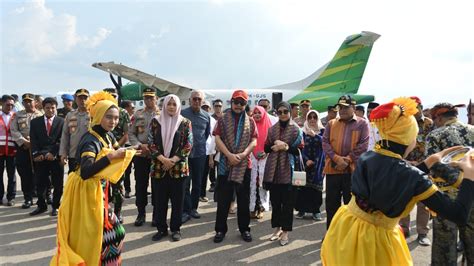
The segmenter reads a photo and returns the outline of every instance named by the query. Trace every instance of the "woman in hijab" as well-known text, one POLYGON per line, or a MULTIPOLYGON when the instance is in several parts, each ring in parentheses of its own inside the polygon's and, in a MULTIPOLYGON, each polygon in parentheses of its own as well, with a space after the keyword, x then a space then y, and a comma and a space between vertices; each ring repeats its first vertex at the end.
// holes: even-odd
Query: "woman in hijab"
POLYGON ((152 241, 158 241, 168 234, 168 226, 166 222, 168 206, 168 201, 171 200, 172 209, 171 214, 170 228, 172 233, 171 237, 173 241, 179 241, 181 238, 180 228, 182 223, 181 218, 183 207, 185 185, 184 178, 189 175, 188 159, 192 146, 192 140, 191 121, 180 115, 181 111, 181 102, 177 95, 170 94, 164 98, 162 111, 161 115, 154 118, 151 123, 151 128, 149 136, 149 144, 151 152, 152 162, 151 169, 152 185, 155 192, 153 200, 154 205, 157 206, 157 228, 158 232, 152 237, 152 241))
POLYGON ((299 212, 295 217, 299 219, 304 218, 305 213, 312 213, 312 218, 317 221, 321 221, 322 219, 320 209, 322 202, 323 181, 324 177, 323 173, 324 164, 325 160, 322 145, 322 136, 324 132, 324 128, 321 122, 319 113, 315 110, 310 110, 307 114, 303 129, 303 137, 305 145, 302 153, 306 171, 306 186, 301 188, 298 192, 295 209, 299 212))
POLYGON ((265 152, 269 154, 266 162, 264 174, 264 188, 270 191, 270 199, 272 206, 272 216, 271 220, 272 228, 276 228, 270 239, 271 242, 280 239, 280 245, 284 246, 289 243, 288 232, 292 231, 293 217, 293 211, 296 194, 296 188, 292 186, 292 177, 295 163, 295 159, 299 157, 299 149, 303 147, 302 132, 298 125, 291 120, 290 113, 291 107, 289 103, 285 102, 280 102, 276 108, 279 121, 269 129, 264 148, 265 152))
POLYGON ((251 155, 252 165, 250 188, 250 204, 251 218, 255 218, 259 219, 263 218, 263 212, 269 209, 268 191, 263 189, 262 185, 264 174, 265 165, 267 158, 264 148, 268 130, 271 126, 271 122, 269 116, 263 107, 259 106, 255 106, 253 110, 253 117, 256 123, 258 134, 257 143, 251 155))
POLYGON ((444 166, 439 161, 447 154, 461 147, 453 147, 432 155, 416 167, 411 165, 403 159, 415 147, 418 130, 417 122, 413 115, 417 113, 417 103, 409 98, 398 98, 389 103, 381 105, 371 112, 369 120, 377 126, 381 139, 377 143, 374 149, 361 155, 352 176, 352 190, 353 196, 349 204, 340 207, 334 217, 322 244, 321 255, 323 265, 413 265, 411 255, 402 231, 398 224, 401 217, 405 217, 413 208, 416 203, 420 201, 437 214, 458 224, 466 224, 474 198, 474 153, 469 154, 465 157, 464 161, 453 165, 462 168, 464 172, 464 180, 459 173, 452 175, 447 171, 440 177, 449 183, 460 186, 459 192, 455 200, 451 199, 437 188, 428 175, 431 169, 444 166))
POLYGON ((125 231, 116 216, 108 207, 110 182, 114 183, 118 182, 134 156, 135 150, 116 149, 120 147, 110 131, 117 125, 119 117, 119 110, 115 98, 107 92, 100 92, 91 96, 86 104, 92 118, 91 127, 79 143, 76 158, 80 158, 80 164, 76 171, 70 173, 66 183, 57 222, 57 252, 51 261, 51 265, 121 265, 121 253, 125 231))

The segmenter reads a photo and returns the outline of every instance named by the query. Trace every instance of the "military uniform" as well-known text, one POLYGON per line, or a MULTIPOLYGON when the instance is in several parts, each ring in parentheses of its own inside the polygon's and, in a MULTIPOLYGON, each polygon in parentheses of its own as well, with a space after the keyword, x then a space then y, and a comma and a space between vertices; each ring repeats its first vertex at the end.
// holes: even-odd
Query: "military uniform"
MULTIPOLYGON (((148 156, 135 156, 133 161, 135 168, 135 176, 136 182, 135 186, 136 194, 136 204, 138 211, 138 216, 135 225, 139 226, 142 225, 145 219, 145 210, 147 203, 147 190, 149 183, 149 176, 151 164, 151 158, 148 156)), ((160 113, 157 107, 153 110, 141 109, 135 112, 129 133, 129 141, 131 145, 148 144, 149 125, 154 117, 160 113)), ((144 90, 143 96, 154 96, 156 92, 151 87, 144 90)))
MULTIPOLYGON (((24 197, 25 202, 21 208, 29 208, 32 204, 35 182, 33 164, 31 153, 31 149, 24 146, 25 142, 30 142, 30 124, 32 119, 43 115, 38 109, 29 114, 26 110, 22 110, 17 112, 11 123, 11 131, 12 139, 14 140, 18 147, 15 159, 16 167, 21 179, 21 187, 24 197)), ((34 101, 34 94, 27 93, 22 96, 23 101, 28 100, 34 101)))
POLYGON ((68 173, 74 171, 77 166, 78 161, 76 157, 77 148, 82 137, 88 130, 90 122, 90 116, 88 112, 79 112, 78 110, 74 110, 67 114, 65 120, 62 133, 59 154, 61 156, 65 156, 68 158, 68 162, 69 168, 68 173))
MULTIPOLYGON (((455 119, 445 122, 445 125, 432 131, 426 138, 426 155, 428 156, 447 148, 459 145, 474 147, 474 126, 465 124, 455 119)), ((433 220, 433 235, 432 258, 432 265, 457 265, 457 252, 456 248, 457 232, 457 225, 439 216, 433 220)), ((468 265, 474 265, 474 208, 471 210, 467 225, 459 226, 459 235, 464 244, 464 250, 468 265)), ((450 186, 446 183, 439 183, 438 181, 437 186, 443 191, 448 194, 449 198, 455 199, 458 191, 458 189, 450 186)))
MULTIPOLYGON (((123 186, 124 178, 124 174, 119 181, 115 184, 111 184, 112 188, 112 201, 114 204, 114 212, 117 216, 120 221, 123 222, 121 212, 124 196, 124 184, 123 186)), ((128 134, 130 120, 129 115, 125 109, 119 107, 119 120, 117 125, 112 131, 112 133, 118 142, 122 139, 125 134, 128 134)))
POLYGON ((60 108, 58 109, 57 110, 57 116, 62 118, 66 118, 67 114, 72 111, 72 110, 65 108, 60 108))

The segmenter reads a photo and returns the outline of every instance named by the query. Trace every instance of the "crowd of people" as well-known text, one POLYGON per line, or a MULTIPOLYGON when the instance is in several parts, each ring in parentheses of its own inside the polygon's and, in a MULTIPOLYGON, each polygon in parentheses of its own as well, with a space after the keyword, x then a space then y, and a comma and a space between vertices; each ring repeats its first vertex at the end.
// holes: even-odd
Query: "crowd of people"
POLYGON ((189 107, 182 108, 182 99, 172 94, 165 96, 160 105, 154 88, 143 89, 144 108, 136 111, 133 101, 120 100, 117 89, 109 88, 92 96, 87 89, 78 89, 74 95, 62 94, 64 108, 58 108, 57 99, 24 93, 20 103, 17 95, 5 95, 1 98, 0 135, 0 194, 2 202, 5 193, 3 173, 6 167, 7 186, 5 206, 16 206, 16 170, 20 177, 24 201, 20 208, 36 208, 28 214, 35 216, 46 212, 51 204, 50 216, 58 216, 57 251, 51 262, 57 265, 86 263, 108 265, 120 264, 125 231, 123 226, 122 207, 124 199, 132 196, 130 177, 133 169, 135 180, 135 201, 137 216, 133 226, 143 226, 147 221, 148 190, 151 186, 152 225, 157 230, 151 239, 157 242, 170 234, 173 241, 181 241, 181 226, 190 220, 200 218, 199 204, 210 200, 206 192, 213 193, 213 200, 217 202, 214 243, 223 242, 228 231, 227 221, 229 214, 236 213, 238 227, 243 241, 251 243, 250 219, 263 219, 263 213, 271 211, 271 241, 278 241, 282 247, 289 243, 294 219, 310 218, 316 221, 323 221, 322 208, 324 187, 327 234, 324 238, 321 253, 323 264, 410 264, 411 258, 405 240, 410 234, 410 211, 417 205, 416 229, 418 244, 426 246, 432 245, 432 265, 456 265, 459 250, 463 252, 468 265, 474 264, 474 213, 471 209, 474 193, 473 156, 445 171, 439 159, 460 146, 474 147, 474 111, 470 102, 468 108, 469 125, 458 120, 460 106, 441 102, 426 112, 419 97, 399 98, 385 104, 369 103, 366 110, 349 95, 342 95, 334 105, 328 106, 325 118, 312 108, 310 99, 295 103, 281 102, 271 106, 269 100, 261 99, 256 106, 250 107, 246 90, 233 91, 229 109, 224 109, 223 100, 206 101, 203 91, 193 91, 189 98, 189 107), (297 172, 305 172, 306 180, 302 186, 293 182, 297 172), (433 241, 428 238, 430 217, 433 217, 433 241), (171 204, 170 225, 167 221, 169 200, 171 204), (64 185, 65 165, 69 171, 64 185), (464 176, 454 169, 463 169, 464 176))

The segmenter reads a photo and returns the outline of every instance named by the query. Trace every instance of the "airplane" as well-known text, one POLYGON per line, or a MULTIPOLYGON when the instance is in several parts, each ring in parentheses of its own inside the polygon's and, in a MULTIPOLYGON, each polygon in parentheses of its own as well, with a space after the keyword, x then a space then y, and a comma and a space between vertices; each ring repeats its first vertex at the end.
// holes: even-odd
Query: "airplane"
MULTIPOLYGON (((260 89, 249 89, 249 106, 257 105, 259 99, 268 99, 274 108, 280 101, 285 100, 291 103, 299 103, 303 100, 311 100, 312 109, 325 112, 328 106, 335 105, 341 95, 348 94, 352 96, 358 104, 374 101, 374 95, 361 95, 357 94, 373 45, 380 35, 369 31, 364 31, 360 33, 347 36, 332 59, 309 76, 299 81, 260 89)), ((98 62, 91 66, 109 73, 113 83, 118 90, 122 99, 138 101, 142 99, 143 88, 150 87, 157 89, 157 96, 162 97, 168 94, 176 94, 182 101, 183 106, 187 106, 188 100, 193 89, 146 73, 130 67, 112 62, 98 62), (133 82, 122 86, 121 77, 133 82), (114 79, 113 75, 119 76, 118 81, 114 79)), ((207 100, 211 101, 217 99, 223 100, 229 108, 232 90, 219 89, 215 90, 203 89, 207 100)))

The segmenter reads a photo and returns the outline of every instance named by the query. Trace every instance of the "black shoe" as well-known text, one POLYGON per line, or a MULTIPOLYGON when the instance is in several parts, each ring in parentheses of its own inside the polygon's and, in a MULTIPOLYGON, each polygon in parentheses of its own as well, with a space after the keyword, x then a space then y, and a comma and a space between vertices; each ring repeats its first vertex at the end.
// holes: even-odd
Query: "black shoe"
POLYGON ((211 186, 209 189, 209 192, 215 192, 215 186, 211 186))
POLYGON ((191 210, 190 215, 192 217, 196 219, 202 218, 201 217, 201 215, 196 211, 198 210, 195 209, 191 210))
POLYGON ((152 220, 151 225, 153 227, 157 227, 157 222, 154 220, 152 220))
POLYGON ((38 207, 34 210, 35 211, 30 212, 30 216, 34 216, 45 212, 47 211, 47 207, 42 207, 44 208, 38 207))
POLYGON ((154 241, 158 241, 162 239, 163 237, 168 235, 168 232, 166 231, 160 232, 162 231, 158 231, 154 236, 153 234, 152 240, 154 241))
POLYGON ((463 252, 464 250, 464 244, 461 240, 459 241, 458 242, 456 248, 458 252, 463 252))
POLYGON ((182 224, 183 224, 190 220, 191 218, 191 216, 189 214, 185 213, 183 213, 182 216, 182 224))
POLYGON ((10 206, 14 206, 15 205, 15 201, 12 199, 13 200, 8 200, 7 204, 5 205, 10 206))
POLYGON ((27 209, 31 207, 32 205, 32 201, 26 201, 22 204, 21 208, 23 209, 27 209))
POLYGON ((171 237, 173 241, 180 241, 181 239, 181 235, 180 231, 175 231, 174 233, 173 231, 171 237))
POLYGON ((225 237, 225 233, 221 232, 217 232, 215 236, 213 241, 215 242, 213 243, 218 243, 222 242, 225 237))
POLYGON ((124 197, 126 198, 130 198, 130 192, 128 191, 126 191, 124 197))
POLYGON ((252 237, 249 231, 244 231, 246 232, 241 233, 242 239, 247 242, 251 242, 252 241, 252 237))
POLYGON ((56 216, 58 215, 58 210, 54 208, 53 207, 51 214, 51 216, 55 217, 56 216))
POLYGON ((134 223, 135 226, 141 226, 145 223, 146 217, 145 215, 141 214, 139 214, 136 219, 134 223))

